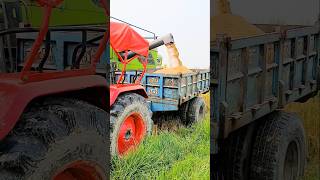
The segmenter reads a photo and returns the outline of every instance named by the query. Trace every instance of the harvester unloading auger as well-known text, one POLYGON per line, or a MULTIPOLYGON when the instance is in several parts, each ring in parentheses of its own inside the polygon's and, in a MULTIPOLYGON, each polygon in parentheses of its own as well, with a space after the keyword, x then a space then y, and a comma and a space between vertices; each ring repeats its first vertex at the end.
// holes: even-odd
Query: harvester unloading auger
MULTIPOLYGON (((189 73, 192 71, 187 68, 188 67, 183 66, 181 59, 179 57, 179 52, 175 44, 174 39, 172 34, 168 34, 164 36, 157 39, 153 41, 149 44, 149 50, 151 50, 161 46, 164 45, 166 46, 168 56, 169 60, 169 64, 168 68, 161 69, 154 72, 154 73, 171 74, 185 73, 189 73)), ((136 54, 132 52, 130 54, 129 52, 127 59, 135 59, 133 58, 136 54)), ((145 69, 147 62, 146 62, 142 60, 141 62, 145 69)), ((118 60, 124 59, 124 55, 122 53, 122 57, 118 60)), ((123 79, 121 77, 118 82, 123 79)), ((143 73, 144 75, 145 71, 144 69, 143 73)), ((144 76, 140 76, 141 79, 144 76)), ((126 64, 122 62, 124 65, 126 64)))
POLYGON ((121 23, 111 22, 111 27, 110 32, 111 30, 110 45, 115 51, 117 55, 119 60, 123 65, 122 73, 117 81, 118 85, 123 79, 123 77, 126 71, 126 65, 136 58, 139 58, 139 60, 143 66, 143 71, 136 83, 139 83, 142 79, 146 71, 148 51, 159 47, 163 45, 169 46, 174 44, 174 39, 172 34, 168 34, 157 39, 149 43, 129 26, 121 23), (123 31, 124 28, 130 31, 130 33, 125 33, 114 31, 115 28, 119 28, 119 31, 123 31), (127 39, 127 41, 122 41, 119 39, 127 39), (129 38, 132 41, 128 41, 129 38), (121 28, 120 26, 125 26, 121 28))

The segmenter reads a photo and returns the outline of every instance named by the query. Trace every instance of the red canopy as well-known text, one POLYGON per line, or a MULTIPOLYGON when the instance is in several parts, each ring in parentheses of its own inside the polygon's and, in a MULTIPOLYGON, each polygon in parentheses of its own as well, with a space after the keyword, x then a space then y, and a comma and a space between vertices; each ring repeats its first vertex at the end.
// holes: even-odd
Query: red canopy
POLYGON ((113 49, 117 52, 121 52, 129 50, 146 57, 148 56, 149 47, 149 43, 127 24, 114 22, 110 22, 110 43, 113 49))

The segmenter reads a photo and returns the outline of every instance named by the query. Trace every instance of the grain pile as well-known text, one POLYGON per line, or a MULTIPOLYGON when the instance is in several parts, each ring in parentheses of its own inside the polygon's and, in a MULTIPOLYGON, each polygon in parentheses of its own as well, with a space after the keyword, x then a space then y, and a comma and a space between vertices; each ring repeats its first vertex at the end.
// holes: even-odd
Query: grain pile
POLYGON ((217 34, 225 34, 233 39, 258 35, 260 35, 264 34, 264 32, 255 26, 249 23, 243 18, 242 17, 230 14, 220 14, 211 18, 211 27, 212 27, 210 32, 211 38, 216 39, 217 34))
POLYGON ((227 0, 216 0, 215 3, 216 1, 215 5, 216 9, 215 7, 215 12, 218 12, 218 14, 231 14, 230 2, 227 0))
POLYGON ((230 9, 229 2, 226 1, 228 0, 218 0, 216 7, 220 9, 216 11, 218 12, 218 14, 210 18, 211 28, 210 35, 212 40, 215 41, 217 37, 217 34, 225 34, 232 39, 234 39, 253 36, 260 35, 264 34, 264 32, 255 26, 246 21, 243 17, 235 15, 232 14, 230 9))
POLYGON ((183 66, 181 59, 179 57, 179 52, 174 43, 172 43, 166 45, 168 57, 169 59, 169 67, 167 68, 161 69, 154 72, 154 73, 167 74, 180 74, 191 73, 192 71, 187 68, 188 67, 183 66))

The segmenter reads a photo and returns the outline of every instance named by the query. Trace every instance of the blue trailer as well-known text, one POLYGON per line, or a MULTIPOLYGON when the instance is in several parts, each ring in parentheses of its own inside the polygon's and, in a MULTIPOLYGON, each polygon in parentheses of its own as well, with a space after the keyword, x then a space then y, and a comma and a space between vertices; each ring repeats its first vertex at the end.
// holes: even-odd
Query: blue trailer
POLYGON ((319 25, 311 27, 283 27, 262 25, 267 28, 265 35, 238 39, 232 39, 222 34, 218 39, 211 43, 210 57, 211 61, 211 76, 210 91, 212 92, 211 101, 213 105, 211 112, 212 129, 211 140, 212 145, 211 152, 215 169, 214 174, 227 179, 243 178, 260 179, 270 178, 279 179, 286 179, 286 177, 301 177, 305 166, 306 154, 306 142, 303 127, 300 119, 294 114, 280 110, 291 102, 304 102, 318 93, 320 85, 320 36, 319 25), (295 169, 288 165, 293 165, 295 169))
MULTIPOLYGON (((164 74, 146 73, 141 82, 145 89, 148 95, 148 99, 152 113, 153 112, 178 111, 182 105, 195 98, 202 94, 209 92, 210 80, 210 71, 204 69, 192 70, 194 71, 192 73, 172 75, 164 74)), ((137 78, 137 71, 129 71, 124 75, 123 83, 134 83, 137 78)), ((116 72, 116 81, 121 73, 122 72, 116 72)))

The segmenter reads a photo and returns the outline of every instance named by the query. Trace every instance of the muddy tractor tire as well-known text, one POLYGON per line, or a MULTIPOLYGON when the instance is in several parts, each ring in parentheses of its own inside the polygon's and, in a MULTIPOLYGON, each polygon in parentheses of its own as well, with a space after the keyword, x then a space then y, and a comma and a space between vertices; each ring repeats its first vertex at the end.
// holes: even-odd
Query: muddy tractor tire
POLYGON ((229 136, 224 142, 221 149, 222 155, 219 160, 222 167, 220 174, 222 174, 225 180, 246 180, 248 179, 250 160, 252 141, 253 135, 255 132, 255 124, 250 124, 241 128, 236 131, 232 132, 229 136))
POLYGON ((257 134, 254 141, 252 153, 250 179, 270 179, 297 180, 302 178, 306 162, 306 148, 305 135, 302 122, 295 114, 278 111, 272 114, 261 122, 257 130, 257 134))
POLYGON ((51 179, 55 180, 64 179, 106 179, 108 156, 109 149, 108 146, 107 116, 106 112, 96 107, 85 102, 73 99, 57 98, 54 99, 48 98, 40 102, 35 102, 26 109, 16 126, 0 144, 0 180, 40 179, 51 179))
POLYGON ((202 97, 197 97, 190 100, 188 107, 188 111, 186 123, 187 125, 191 125, 192 124, 200 121, 204 118, 205 112, 205 103, 202 97))
POLYGON ((119 96, 116 101, 112 106, 110 112, 110 126, 112 134, 111 135, 111 152, 112 156, 121 156, 127 154, 131 150, 137 147, 143 140, 146 136, 152 133, 153 122, 151 118, 152 117, 152 113, 149 107, 145 98, 140 95, 133 93, 126 93, 119 96))

